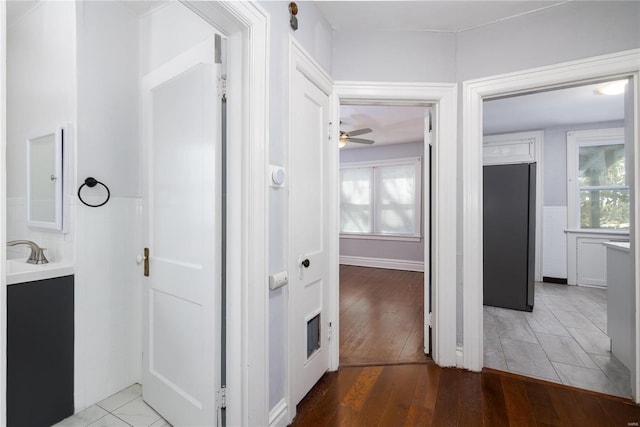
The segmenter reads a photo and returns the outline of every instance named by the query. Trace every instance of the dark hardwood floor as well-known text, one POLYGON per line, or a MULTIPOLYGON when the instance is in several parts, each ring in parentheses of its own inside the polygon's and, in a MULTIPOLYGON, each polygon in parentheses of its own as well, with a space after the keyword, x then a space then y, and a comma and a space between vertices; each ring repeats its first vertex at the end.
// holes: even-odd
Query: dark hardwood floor
POLYGON ((325 374, 298 406, 293 426, 347 426, 351 427, 398 426, 530 426, 637 426, 640 421, 640 407, 627 400, 516 375, 487 369, 480 374, 454 368, 441 368, 431 362, 426 364, 348 367, 342 367, 339 371, 325 374))
POLYGON ((340 323, 340 355, 341 367, 338 372, 327 372, 299 404, 293 426, 344 426, 348 427, 401 426, 601 426, 637 426, 640 421, 640 407, 627 400, 522 376, 488 369, 478 373, 452 368, 440 368, 424 355, 422 348, 423 290, 421 273, 341 266, 340 323))
POLYGON ((410 363, 426 363, 429 359, 423 352, 423 322, 424 318, 423 301, 423 273, 341 265, 340 271, 340 366, 410 363))

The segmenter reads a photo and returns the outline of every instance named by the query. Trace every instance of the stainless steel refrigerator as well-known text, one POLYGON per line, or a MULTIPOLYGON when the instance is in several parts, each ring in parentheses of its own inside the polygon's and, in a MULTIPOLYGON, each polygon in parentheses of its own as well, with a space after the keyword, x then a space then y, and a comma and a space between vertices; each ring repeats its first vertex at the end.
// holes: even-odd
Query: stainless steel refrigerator
POLYGON ((483 166, 483 200, 484 204, 483 229, 484 305, 499 307, 526 311, 533 311, 535 284, 534 277, 535 263, 536 163, 531 163, 483 166))

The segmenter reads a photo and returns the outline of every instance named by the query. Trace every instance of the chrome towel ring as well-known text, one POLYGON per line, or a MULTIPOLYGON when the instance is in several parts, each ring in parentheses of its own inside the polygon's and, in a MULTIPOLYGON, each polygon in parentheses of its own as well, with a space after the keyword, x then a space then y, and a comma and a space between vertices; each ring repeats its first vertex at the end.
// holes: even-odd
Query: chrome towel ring
POLYGON ((100 207, 104 205, 109 201, 110 197, 110 191, 108 187, 103 183, 99 181, 92 177, 87 177, 84 182, 79 188, 77 193, 79 198, 81 202, 87 206, 92 207, 100 207), (81 194, 81 190, 86 186, 92 188, 98 184, 102 185, 106 189, 107 193, 107 197, 105 201, 99 204, 92 205, 88 203, 83 200, 81 194))

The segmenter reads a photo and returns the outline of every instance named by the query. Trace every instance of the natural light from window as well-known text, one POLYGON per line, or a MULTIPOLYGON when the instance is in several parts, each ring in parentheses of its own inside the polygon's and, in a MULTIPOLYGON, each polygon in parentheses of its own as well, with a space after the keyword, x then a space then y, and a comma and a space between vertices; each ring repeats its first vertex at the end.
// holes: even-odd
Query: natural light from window
POLYGON ((629 190, 625 183, 625 148, 623 143, 615 144, 608 143, 601 145, 592 142, 585 146, 579 145, 578 189, 580 200, 580 228, 593 229, 629 229, 629 190))
POLYGON ((384 162, 350 165, 346 164, 341 167, 341 233, 352 235, 399 236, 420 237, 420 207, 421 195, 420 191, 421 171, 421 163, 420 158, 395 160, 392 164, 384 162))

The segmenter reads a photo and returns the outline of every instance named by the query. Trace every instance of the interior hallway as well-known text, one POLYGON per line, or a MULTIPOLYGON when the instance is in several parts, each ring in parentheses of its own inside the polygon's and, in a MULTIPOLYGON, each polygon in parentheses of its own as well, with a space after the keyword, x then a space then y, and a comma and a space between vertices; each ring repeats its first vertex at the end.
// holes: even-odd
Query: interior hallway
POLYGON ((426 363, 430 358, 424 354, 423 346, 424 296, 423 280, 424 274, 420 272, 394 270, 340 265, 340 366, 393 364, 408 363, 426 363))

